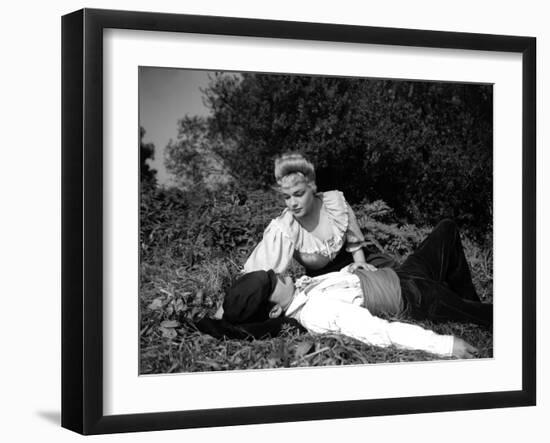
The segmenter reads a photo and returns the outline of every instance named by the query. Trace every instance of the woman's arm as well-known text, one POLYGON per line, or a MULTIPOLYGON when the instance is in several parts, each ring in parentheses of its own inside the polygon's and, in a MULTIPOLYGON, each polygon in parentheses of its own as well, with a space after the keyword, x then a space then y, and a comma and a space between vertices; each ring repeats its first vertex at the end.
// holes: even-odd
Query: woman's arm
POLYGON ((364 245, 365 241, 364 237, 358 223, 357 219, 353 210, 349 204, 345 201, 348 217, 348 227, 345 238, 346 240, 346 250, 351 253, 354 261, 348 268, 350 272, 355 272, 356 269, 361 268, 370 271, 376 271, 376 267, 365 262, 367 261, 362 247, 364 245))
POLYGON ((366 263, 366 259, 362 248, 352 252, 354 262, 348 268, 349 272, 354 272, 358 269, 361 268, 368 271, 376 271, 377 269, 376 267, 370 264, 366 263))
POLYGON ((353 252, 352 253, 354 263, 358 264, 362 264, 362 263, 366 264, 366 258, 364 254, 364 252, 362 248, 361 248, 353 252))

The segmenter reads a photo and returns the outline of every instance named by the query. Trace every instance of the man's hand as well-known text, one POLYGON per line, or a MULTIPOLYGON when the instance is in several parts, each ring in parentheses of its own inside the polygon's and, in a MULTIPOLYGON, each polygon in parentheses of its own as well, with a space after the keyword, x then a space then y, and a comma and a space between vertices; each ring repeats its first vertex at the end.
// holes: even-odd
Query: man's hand
POLYGON ((477 348, 474 347, 465 341, 458 337, 454 337, 452 354, 454 357, 464 359, 473 358, 477 356, 479 352, 477 348))
POLYGON ((376 271, 377 269, 376 267, 365 262, 357 262, 359 263, 354 263, 350 264, 348 268, 349 272, 353 273, 358 269, 363 269, 367 271, 376 271))

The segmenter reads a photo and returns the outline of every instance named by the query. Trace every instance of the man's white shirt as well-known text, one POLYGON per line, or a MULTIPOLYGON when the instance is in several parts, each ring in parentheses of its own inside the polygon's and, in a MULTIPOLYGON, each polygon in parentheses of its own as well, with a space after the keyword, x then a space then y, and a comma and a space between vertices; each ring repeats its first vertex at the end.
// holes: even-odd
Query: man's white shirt
POLYGON ((293 300, 286 310, 286 316, 297 319, 310 333, 339 333, 361 341, 367 344, 384 347, 393 345, 400 348, 422 350, 444 356, 452 356, 454 338, 450 335, 441 335, 416 325, 399 322, 391 322, 373 315, 363 306, 364 298, 359 278, 345 269, 341 271, 330 273, 316 277, 302 277, 296 281, 296 291, 293 300))

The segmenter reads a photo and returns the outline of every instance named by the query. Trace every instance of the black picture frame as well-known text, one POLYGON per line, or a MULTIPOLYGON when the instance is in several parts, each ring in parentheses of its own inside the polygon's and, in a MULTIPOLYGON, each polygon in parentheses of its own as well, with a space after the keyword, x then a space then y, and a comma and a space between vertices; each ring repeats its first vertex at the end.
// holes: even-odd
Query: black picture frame
POLYGON ((64 16, 62 20, 62 426, 83 434, 94 434, 325 419, 525 406, 536 405, 536 143, 536 38, 525 37, 386 28, 173 14, 83 9, 64 16), (522 389, 515 391, 296 404, 119 415, 105 415, 103 411, 103 295, 103 120, 103 61, 102 34, 106 28, 308 40, 435 48, 446 48, 517 53, 522 54, 522 194, 523 198, 522 271, 522 389))

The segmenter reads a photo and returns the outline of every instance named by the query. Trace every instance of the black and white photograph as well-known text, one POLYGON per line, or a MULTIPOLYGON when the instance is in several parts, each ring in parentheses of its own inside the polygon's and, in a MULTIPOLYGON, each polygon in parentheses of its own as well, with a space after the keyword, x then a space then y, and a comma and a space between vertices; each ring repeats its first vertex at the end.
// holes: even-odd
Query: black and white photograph
POLYGON ((203 70, 140 65, 139 72, 139 265, 139 375, 374 364, 406 364, 422 361, 493 358, 493 260, 493 84, 444 81, 203 70))
POLYGON ((258 2, 248 0, 188 2, 128 0, 31 2, 8 2, 1 31, 4 67, 1 72, 4 147, 2 241, 3 349, 1 442, 72 442, 94 435, 92 441, 258 443, 293 441, 332 443, 357 435, 360 440, 389 443, 541 442, 545 438, 550 407, 548 323, 550 268, 550 155, 544 155, 550 115, 550 88, 543 86, 550 71, 550 29, 543 2, 483 2, 468 0, 448 6, 434 0, 380 2, 289 0, 258 2))

